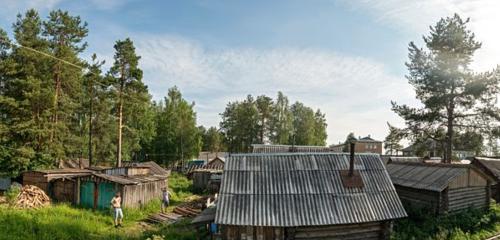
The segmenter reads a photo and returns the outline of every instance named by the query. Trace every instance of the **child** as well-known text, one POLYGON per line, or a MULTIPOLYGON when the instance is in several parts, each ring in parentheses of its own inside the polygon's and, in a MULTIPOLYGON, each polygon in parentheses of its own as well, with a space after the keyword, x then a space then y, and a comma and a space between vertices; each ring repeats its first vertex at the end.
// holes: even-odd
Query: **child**
POLYGON ((114 197, 112 198, 111 203, 111 207, 113 208, 114 212, 114 220, 115 228, 120 227, 122 227, 123 213, 121 207, 121 196, 120 192, 116 192, 114 197))

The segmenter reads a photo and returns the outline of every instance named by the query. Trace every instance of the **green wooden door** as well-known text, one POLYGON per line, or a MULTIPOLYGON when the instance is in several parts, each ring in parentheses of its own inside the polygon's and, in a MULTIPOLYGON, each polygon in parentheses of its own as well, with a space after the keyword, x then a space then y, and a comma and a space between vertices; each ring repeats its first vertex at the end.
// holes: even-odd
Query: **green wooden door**
POLYGON ((97 207, 102 209, 109 208, 111 200, 115 194, 114 184, 110 183, 106 183, 102 182, 104 183, 99 183, 98 188, 98 198, 97 207))
POLYGON ((80 203, 82 206, 87 207, 93 208, 94 202, 94 182, 82 181, 80 185, 80 203))

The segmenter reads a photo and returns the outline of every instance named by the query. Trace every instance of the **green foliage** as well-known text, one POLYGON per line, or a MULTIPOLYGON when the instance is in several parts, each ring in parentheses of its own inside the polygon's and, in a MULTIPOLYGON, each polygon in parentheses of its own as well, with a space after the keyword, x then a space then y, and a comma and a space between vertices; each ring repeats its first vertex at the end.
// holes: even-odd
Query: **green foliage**
POLYGON ((198 126, 199 130, 202 137, 202 149, 203 151, 216 152, 220 152, 225 150, 225 147, 223 142, 223 138, 224 136, 218 131, 216 127, 211 127, 207 130, 202 126, 198 126))
POLYGON ((405 135, 404 132, 397 128, 387 123, 389 129, 389 133, 384 140, 384 147, 386 150, 386 154, 391 155, 397 155, 397 154, 403 147, 400 143, 402 139, 403 139, 405 135))
POLYGON ((327 126, 325 116, 319 109, 315 113, 312 108, 306 106, 299 102, 297 102, 291 106, 288 105, 288 99, 279 91, 277 100, 274 104, 272 99, 266 96, 259 96, 256 100, 250 95, 243 101, 231 102, 227 105, 225 111, 221 114, 222 118, 220 125, 221 131, 224 135, 228 149, 232 152, 250 152, 251 144, 270 142, 274 144, 318 145, 325 145, 327 136, 326 127, 327 126))
POLYGON ((7 202, 10 204, 13 204, 15 199, 16 199, 20 192, 21 188, 17 185, 12 185, 5 193, 5 197, 7 198, 7 202))
POLYGON ((179 160, 186 160, 198 155, 202 144, 202 139, 200 131, 196 126, 196 113, 194 110, 194 103, 190 103, 185 100, 177 87, 169 88, 168 97, 154 107, 155 113, 156 130, 156 135, 152 142, 152 147, 153 151, 152 158, 157 162, 164 164, 179 160))
POLYGON ((192 190, 192 180, 190 180, 185 176, 179 173, 175 172, 173 172, 169 177, 168 182, 168 186, 169 190, 171 193, 171 198, 172 204, 174 204, 179 203, 184 201, 189 197, 193 195, 192 190))
POLYGON ((465 131, 471 131, 487 133, 499 128, 500 110, 496 104, 497 95, 500 91, 500 70, 478 74, 472 72, 469 68, 474 52, 482 46, 476 41, 475 36, 467 27, 468 19, 464 20, 456 14, 454 16, 440 19, 432 28, 429 35, 423 38, 427 50, 417 47, 412 41, 409 45, 409 60, 406 64, 409 71, 407 78, 416 91, 416 97, 423 104, 423 108, 415 108, 405 105, 399 105, 393 102, 392 109, 406 121, 408 131, 415 135, 421 135, 425 138, 431 138, 445 143, 445 161, 451 161, 454 137, 456 132, 465 131), (446 135, 435 136, 444 130, 446 135))
POLYGON ((152 235, 146 239, 157 240, 169 239, 190 240, 199 239, 197 234, 194 230, 190 222, 190 219, 184 219, 176 223, 169 225, 161 225, 159 229, 154 231, 154 233, 146 233, 146 236, 150 234, 152 235))
POLYGON ((434 216, 424 209, 406 208, 410 216, 409 218, 396 221, 391 239, 412 240, 420 240, 433 239, 437 240, 480 239, 484 239, 496 234, 500 229, 500 224, 498 223, 500 219, 500 208, 496 204, 492 204, 489 210, 470 209, 460 213, 450 215, 438 216, 434 216))

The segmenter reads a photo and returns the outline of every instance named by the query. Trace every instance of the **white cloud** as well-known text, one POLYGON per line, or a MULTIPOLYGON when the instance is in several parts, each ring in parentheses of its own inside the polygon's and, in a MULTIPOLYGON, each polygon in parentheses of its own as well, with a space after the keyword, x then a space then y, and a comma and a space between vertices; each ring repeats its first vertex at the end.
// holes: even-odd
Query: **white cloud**
POLYGON ((1 7, 0 8, 0 13, 6 20, 10 20, 14 19, 17 13, 21 13, 29 9, 33 8, 39 10, 50 10, 55 8, 63 0, 1 0, 0 3, 1 7))
POLYGON ((428 26, 435 24, 440 18, 450 16, 456 12, 464 18, 471 17, 470 27, 476 35, 478 40, 483 43, 482 48, 476 52, 474 62, 472 65, 473 69, 480 71, 490 70, 498 64, 500 64, 500 33, 497 29, 500 22, 500 14, 497 13, 500 8, 500 1, 496 0, 420 0, 416 1, 400 0, 386 0, 382 1, 372 0, 359 0, 355 1, 344 1, 355 9, 369 12, 379 21, 394 27, 402 31, 413 33, 418 37, 429 32, 428 26))
POLYGON ((222 112, 228 101, 241 100, 248 94, 256 95, 265 94, 274 97, 278 91, 283 91, 293 101, 300 101, 314 108, 319 108, 327 114, 329 143, 333 143, 345 137, 350 130, 360 135, 369 134, 380 139, 387 133, 386 121, 400 123, 400 119, 390 112, 390 100, 412 102, 413 92, 403 77, 397 77, 387 74, 383 65, 366 58, 345 56, 332 52, 315 49, 284 48, 270 49, 234 48, 214 50, 208 50, 199 43, 185 38, 166 35, 167 36, 141 36, 134 38, 138 52, 142 56, 141 65, 145 73, 144 78, 155 98, 158 99, 166 95, 167 89, 174 85, 178 85, 187 99, 195 101, 200 124, 209 125, 218 125, 220 118, 218 114, 222 112))

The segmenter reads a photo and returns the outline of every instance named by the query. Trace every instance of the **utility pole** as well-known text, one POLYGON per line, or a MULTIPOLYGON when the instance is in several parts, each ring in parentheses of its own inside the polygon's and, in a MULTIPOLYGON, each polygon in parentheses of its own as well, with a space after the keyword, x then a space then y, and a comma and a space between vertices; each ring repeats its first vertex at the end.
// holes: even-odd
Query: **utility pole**
POLYGON ((92 77, 90 77, 89 80, 89 94, 90 98, 89 105, 89 115, 90 113, 89 120, 89 132, 88 151, 89 167, 92 166, 93 159, 92 158, 93 154, 92 153, 92 135, 93 127, 92 129, 93 123, 92 119, 93 117, 93 97, 94 99, 93 92, 94 88, 93 86, 92 77))

